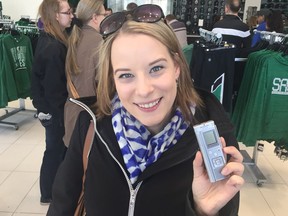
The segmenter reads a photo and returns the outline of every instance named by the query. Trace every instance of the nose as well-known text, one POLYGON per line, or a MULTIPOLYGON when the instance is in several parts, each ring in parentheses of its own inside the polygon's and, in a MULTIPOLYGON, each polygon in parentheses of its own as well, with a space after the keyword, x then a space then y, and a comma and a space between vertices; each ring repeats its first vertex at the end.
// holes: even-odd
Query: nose
POLYGON ((137 83, 136 88, 136 94, 137 94, 142 97, 147 97, 153 92, 154 88, 152 81, 148 78, 144 76, 145 77, 140 77, 137 83))

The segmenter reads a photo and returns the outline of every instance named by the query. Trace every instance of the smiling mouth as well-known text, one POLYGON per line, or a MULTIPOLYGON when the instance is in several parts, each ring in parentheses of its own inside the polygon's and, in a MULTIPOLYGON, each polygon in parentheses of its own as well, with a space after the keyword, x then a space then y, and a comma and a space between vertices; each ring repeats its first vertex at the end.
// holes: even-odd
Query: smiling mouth
POLYGON ((163 98, 159 98, 159 99, 153 102, 140 104, 136 104, 141 108, 146 109, 154 108, 153 107, 157 106, 157 105, 161 100, 163 98))

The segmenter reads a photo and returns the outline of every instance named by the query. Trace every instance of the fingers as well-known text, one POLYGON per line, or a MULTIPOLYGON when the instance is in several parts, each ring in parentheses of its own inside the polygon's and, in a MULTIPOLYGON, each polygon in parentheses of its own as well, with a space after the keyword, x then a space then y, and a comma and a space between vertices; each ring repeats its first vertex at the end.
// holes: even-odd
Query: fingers
POLYGON ((235 149, 237 148, 233 146, 230 146, 223 148, 223 152, 230 155, 231 157, 229 161, 230 162, 237 162, 242 163, 243 159, 243 157, 239 150, 237 149, 235 149))
POLYGON ((235 175, 242 176, 244 171, 244 165, 242 163, 236 162, 230 162, 226 164, 226 166, 222 169, 221 174, 226 176, 231 175, 235 175))
POLYGON ((226 147, 226 143, 224 138, 222 137, 220 137, 220 140, 222 144, 222 148, 226 147))
POLYGON ((243 185, 244 185, 245 181, 241 176, 234 175, 232 176, 231 176, 227 182, 228 185, 232 185, 237 193, 243 185))
POLYGON ((226 176, 231 175, 235 175, 242 176, 244 171, 244 165, 242 164, 243 158, 242 153, 241 155, 240 151, 233 146, 230 146, 226 147, 226 143, 223 137, 220 138, 220 139, 223 146, 223 151, 225 154, 229 154, 231 156, 229 161, 226 165, 222 170, 221 173, 226 176))
POLYGON ((194 178, 200 177, 201 176, 205 174, 205 170, 202 156, 200 151, 199 150, 196 154, 195 158, 193 162, 194 178))

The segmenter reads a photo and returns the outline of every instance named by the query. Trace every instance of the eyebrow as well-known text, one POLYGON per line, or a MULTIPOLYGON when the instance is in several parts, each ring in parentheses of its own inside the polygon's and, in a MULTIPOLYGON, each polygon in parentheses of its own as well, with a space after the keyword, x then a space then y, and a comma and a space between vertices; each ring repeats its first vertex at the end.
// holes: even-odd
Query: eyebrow
POLYGON ((120 68, 118 69, 117 69, 114 71, 114 75, 115 74, 120 71, 131 71, 127 68, 120 68))
MULTIPOLYGON (((149 66, 151 66, 161 61, 163 61, 167 62, 167 59, 163 58, 158 58, 160 59, 157 59, 154 61, 150 63, 149 62, 149 66)), ((114 72, 114 74, 115 74, 120 71, 130 71, 130 69, 126 68, 118 68, 120 69, 116 69, 114 72)))
POLYGON ((160 58, 156 60, 150 63, 149 62, 149 66, 151 66, 161 61, 163 61, 167 62, 167 59, 163 58, 160 58))

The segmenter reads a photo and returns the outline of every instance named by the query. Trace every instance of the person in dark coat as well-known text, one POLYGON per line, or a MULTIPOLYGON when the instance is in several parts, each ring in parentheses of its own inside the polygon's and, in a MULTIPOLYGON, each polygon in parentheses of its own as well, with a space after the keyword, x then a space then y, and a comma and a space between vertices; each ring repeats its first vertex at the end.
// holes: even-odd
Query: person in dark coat
POLYGON ((189 69, 173 30, 162 21, 163 13, 160 7, 156 5, 143 5, 136 8, 132 13, 131 20, 124 21, 128 13, 114 13, 103 20, 100 26, 100 31, 105 38, 99 52, 99 84, 97 88, 97 108, 90 109, 79 101, 74 101, 87 110, 80 113, 65 159, 59 168, 53 189, 53 197, 47 216, 74 215, 82 187, 83 167, 83 146, 90 120, 93 119, 95 134, 91 150, 84 157, 88 157, 88 164, 84 186, 84 203, 87 215, 148 216, 180 216, 213 215, 234 216, 238 215, 239 205, 239 191, 244 182, 242 175, 244 170, 241 154, 238 149, 238 144, 233 133, 233 128, 223 108, 217 99, 211 93, 195 89, 189 74, 189 69), (223 151, 228 157, 228 162, 220 172, 227 178, 214 183, 210 183, 193 129, 193 125, 213 119, 218 128, 223 146, 223 151))
POLYGON ((50 204, 52 197, 52 185, 58 168, 64 157, 66 148, 63 143, 64 129, 64 107, 67 97, 65 69, 65 61, 67 50, 67 37, 65 33, 65 28, 69 27, 72 21, 73 15, 67 0, 43 0, 39 8, 39 13, 44 26, 44 31, 41 32, 36 48, 32 70, 32 83, 31 88, 32 92, 33 104, 37 111, 39 120, 45 129, 46 141, 46 148, 44 154, 40 172, 40 186, 41 196, 40 200, 41 204, 50 204))
POLYGON ((241 8, 241 0, 225 0, 225 14, 223 18, 214 24, 212 31, 213 32, 222 34, 223 38, 223 41, 234 44, 238 50, 236 54, 236 56, 242 56, 242 51, 251 47, 251 43, 252 37, 250 33, 250 30, 248 25, 242 21, 238 14, 241 8))

